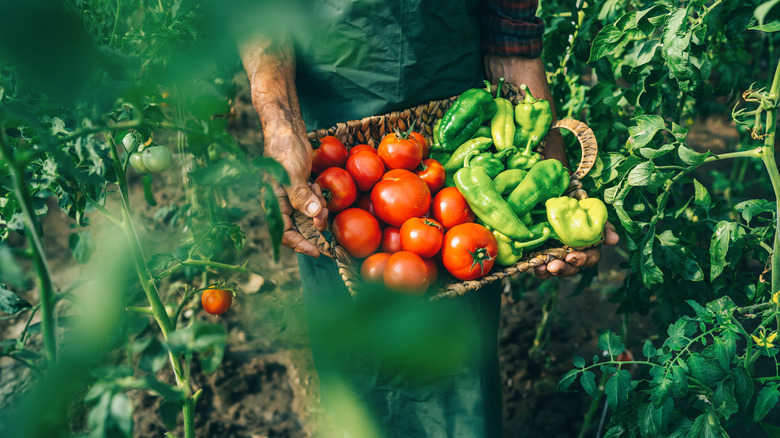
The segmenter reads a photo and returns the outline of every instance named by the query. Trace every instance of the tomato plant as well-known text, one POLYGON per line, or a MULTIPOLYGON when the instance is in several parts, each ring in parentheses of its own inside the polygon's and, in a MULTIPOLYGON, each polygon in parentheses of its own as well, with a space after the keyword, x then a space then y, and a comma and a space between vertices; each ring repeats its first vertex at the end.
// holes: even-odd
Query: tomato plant
POLYGON ((364 258, 374 253, 379 247, 381 242, 382 234, 379 224, 376 218, 366 211, 358 208, 349 208, 337 214, 333 220, 332 227, 334 236, 341 246, 342 245, 352 257, 359 258, 364 258))
POLYGON ((354 180, 345 169, 338 167, 330 167, 321 172, 315 181, 321 187, 323 196, 326 202, 327 209, 331 212, 337 213, 353 205, 357 197, 357 187, 354 180))
POLYGON ((441 251, 442 264, 451 275, 462 280, 472 280, 480 278, 488 274, 494 265, 497 254, 497 242, 492 233, 483 226, 475 223, 465 223, 455 226, 446 232, 441 251))
POLYGON ((425 218, 411 218, 406 220, 400 229, 400 236, 401 246, 404 251, 410 251, 419 255, 423 258, 430 258, 437 254, 442 247, 444 231, 441 225, 433 219, 425 218))
POLYGON ((349 155, 346 146, 337 138, 333 136, 324 136, 312 145, 314 149, 312 163, 312 174, 317 175, 326 169, 332 167, 344 167, 349 155))
POLYGON ((207 313, 214 315, 222 315, 230 309, 233 301, 233 292, 223 289, 212 288, 214 289, 207 289, 202 293, 201 300, 203 308, 207 313))
POLYGON ((407 251, 401 251, 391 255, 387 260, 383 276, 384 283, 387 288, 393 291, 416 296, 424 294, 431 282, 430 273, 425 261, 417 254, 407 251))
POLYGON ((391 225, 399 228, 408 219, 412 217, 422 217, 430 210, 431 197, 429 189, 422 179, 410 171, 401 169, 388 171, 381 180, 375 185, 371 193, 371 200, 378 218, 391 225))

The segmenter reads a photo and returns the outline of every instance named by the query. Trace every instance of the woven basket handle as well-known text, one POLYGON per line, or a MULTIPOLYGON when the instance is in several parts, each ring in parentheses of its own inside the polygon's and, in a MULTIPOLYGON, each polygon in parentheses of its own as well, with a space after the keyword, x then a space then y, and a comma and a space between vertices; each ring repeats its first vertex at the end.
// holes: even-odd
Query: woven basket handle
POLYGON ((580 180, 587 175, 594 165, 598 154, 597 142, 593 131, 584 123, 580 121, 572 119, 561 119, 554 123, 550 128, 563 128, 572 132, 576 137, 580 143, 582 151, 582 156, 578 167, 572 176, 573 179, 580 180))
POLYGON ((332 258, 336 257, 333 248, 325 237, 315 225, 313 219, 296 210, 293 213, 292 218, 294 225, 306 240, 314 244, 320 252, 322 254, 332 258))

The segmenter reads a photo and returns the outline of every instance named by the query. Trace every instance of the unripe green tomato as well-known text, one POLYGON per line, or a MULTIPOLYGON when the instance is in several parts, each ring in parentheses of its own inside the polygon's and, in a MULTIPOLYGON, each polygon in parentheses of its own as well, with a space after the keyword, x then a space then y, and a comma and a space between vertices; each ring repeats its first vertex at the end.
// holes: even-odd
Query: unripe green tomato
POLYGON ((150 171, 144 163, 142 158, 141 153, 134 153, 129 157, 130 164, 134 169, 140 173, 150 173, 150 171))
POLYGON ((144 149, 141 155, 142 155, 143 163, 150 172, 161 172, 166 170, 172 165, 172 154, 169 149, 163 146, 152 146, 144 149))
POLYGON ((124 147, 126 151, 130 151, 134 149, 138 143, 142 142, 140 136, 137 132, 132 131, 127 133, 124 137, 122 141, 124 147))

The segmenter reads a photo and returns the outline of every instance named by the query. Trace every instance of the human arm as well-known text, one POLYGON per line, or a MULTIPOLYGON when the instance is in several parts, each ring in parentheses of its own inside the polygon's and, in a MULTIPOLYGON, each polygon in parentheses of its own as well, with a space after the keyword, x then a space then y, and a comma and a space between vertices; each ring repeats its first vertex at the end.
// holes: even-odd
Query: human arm
MULTIPOLYGON (((534 97, 550 102, 554 122, 556 118, 555 108, 541 55, 541 38, 543 31, 543 24, 535 17, 536 1, 513 1, 491 0, 486 3, 486 12, 482 19, 483 33, 484 68, 488 79, 495 84, 502 76, 506 82, 517 85, 526 84, 534 97)), ((551 276, 568 276, 576 274, 584 267, 591 267, 597 264, 601 256, 600 247, 580 251, 573 251, 566 256, 564 260, 554 260, 535 269, 535 275, 539 278, 547 278, 551 276)), ((547 134, 544 155, 546 159, 557 159, 569 167, 561 133, 557 130, 552 130, 547 134)), ((604 245, 615 245, 620 240, 612 224, 606 223, 604 245)))
POLYGON ((328 213, 319 186, 308 183, 313 153, 300 110, 295 85, 295 59, 292 47, 282 44, 276 44, 260 34, 240 40, 239 49, 243 64, 249 78, 252 101, 261 123, 264 141, 264 154, 278 161, 287 170, 291 183, 284 187, 277 187, 275 191, 281 207, 285 228, 281 242, 297 251, 313 256, 319 255, 317 248, 300 234, 293 225, 291 218, 293 210, 298 210, 313 218, 315 224, 320 230, 325 228, 328 213))

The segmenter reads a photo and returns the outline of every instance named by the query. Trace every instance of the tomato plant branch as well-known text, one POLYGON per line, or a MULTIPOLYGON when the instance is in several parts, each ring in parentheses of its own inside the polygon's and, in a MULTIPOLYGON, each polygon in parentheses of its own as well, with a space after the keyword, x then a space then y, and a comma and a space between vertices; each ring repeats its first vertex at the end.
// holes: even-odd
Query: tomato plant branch
POLYGON ((35 215, 28 184, 25 180, 24 168, 15 158, 12 150, 5 137, 4 123, 0 123, 0 157, 6 161, 13 180, 14 195, 21 208, 24 223, 27 230, 26 238, 30 246, 30 251, 35 269, 42 317, 41 321, 44 350, 49 364, 52 368, 57 362, 57 346, 54 289, 52 282, 50 268, 46 259, 40 229, 40 224, 35 215))
POLYGON ((777 121, 777 99, 780 94, 780 62, 778 62, 771 85, 769 97, 773 101, 767 110, 766 119, 766 128, 764 140, 764 151, 762 159, 769 174, 775 196, 775 200, 778 204, 776 211, 776 222, 775 233, 773 243, 771 274, 772 281, 771 286, 771 293, 777 292, 780 287, 780 257, 776 257, 780 252, 780 209, 780 189, 780 174, 776 164, 774 150, 774 145, 777 121))
POLYGON ((155 276, 158 278, 164 278, 171 275, 187 266, 194 266, 229 270, 243 273, 247 273, 246 265, 248 261, 241 265, 232 265, 206 260, 187 259, 160 272, 155 276))

